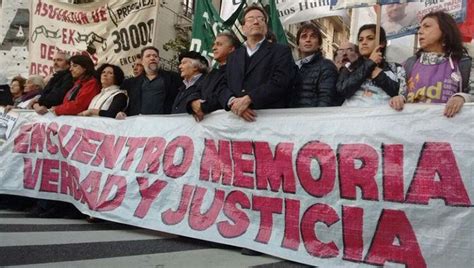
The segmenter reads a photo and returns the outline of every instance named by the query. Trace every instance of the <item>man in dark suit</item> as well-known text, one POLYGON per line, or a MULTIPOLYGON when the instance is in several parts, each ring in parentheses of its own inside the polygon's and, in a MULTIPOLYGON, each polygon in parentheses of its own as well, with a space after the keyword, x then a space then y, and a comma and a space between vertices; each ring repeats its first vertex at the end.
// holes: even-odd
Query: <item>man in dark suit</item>
POLYGON ((235 35, 230 32, 222 32, 217 34, 212 48, 214 61, 219 65, 218 69, 212 69, 210 73, 209 72, 201 83, 200 83, 196 98, 191 101, 189 105, 191 106, 190 112, 191 112, 197 121, 201 121, 204 117, 204 115, 223 108, 219 103, 217 93, 220 85, 225 76, 226 64, 228 56, 234 51, 241 46, 240 42, 235 35))
POLYGON ((172 108, 173 102, 178 92, 178 88, 182 85, 181 77, 176 73, 159 69, 159 50, 151 45, 142 49, 141 53, 142 63, 145 69, 145 73, 137 77, 125 80, 120 88, 127 90, 129 98, 129 104, 126 113, 119 112, 115 118, 122 119, 128 116, 143 114, 169 114, 172 108))
POLYGON ((285 45, 269 42, 265 38, 268 30, 267 23, 268 16, 262 8, 258 6, 250 6, 244 12, 243 16, 242 29, 247 39, 243 46, 230 55, 227 61, 227 66, 225 78, 219 91, 219 101, 226 110, 232 110, 232 112, 247 121, 255 121, 256 115, 254 109, 283 108, 287 107, 290 92, 293 86, 293 81, 296 76, 296 70, 290 48, 285 45))

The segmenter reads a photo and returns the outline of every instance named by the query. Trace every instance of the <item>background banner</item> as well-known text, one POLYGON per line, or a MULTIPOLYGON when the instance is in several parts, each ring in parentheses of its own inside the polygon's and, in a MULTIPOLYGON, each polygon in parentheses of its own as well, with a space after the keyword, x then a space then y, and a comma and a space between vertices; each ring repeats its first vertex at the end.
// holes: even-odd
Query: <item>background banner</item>
POLYGON ((144 46, 153 44, 154 29, 157 9, 157 0, 135 0, 131 1, 119 0, 113 0, 88 4, 74 5, 61 3, 51 0, 32 0, 31 5, 30 50, 30 73, 47 76, 52 73, 52 58, 56 49, 64 50, 72 54, 89 54, 97 65, 106 62, 120 66, 126 74, 130 74, 134 60, 144 46))
MULTIPOLYGON (((296 1, 282 0, 276 0, 276 5, 281 23, 284 25, 313 20, 314 19, 332 16, 340 16, 348 20, 347 12, 343 10, 330 10, 330 0, 300 0, 296 1)), ((223 19, 226 20, 237 10, 242 1, 237 0, 235 1, 222 1, 220 14, 223 19)))
MULTIPOLYGON (((428 13, 442 10, 452 15, 456 22, 460 23, 465 20, 467 8, 467 0, 447 0, 441 1, 423 0, 404 3, 386 4, 381 6, 381 25, 386 32, 388 39, 393 39, 416 33, 418 29, 420 20, 428 13)), ((374 7, 365 7, 363 8, 357 8, 353 9, 352 20, 354 23, 351 24, 351 36, 357 34, 358 30, 362 25, 376 22, 376 17, 374 7)))
POLYGON ((30 113, 21 113, 11 136, 0 148, 0 192, 72 202, 83 212, 93 216, 166 232, 253 249, 294 261, 325 267, 334 266, 355 267, 399 263, 411 267, 470 267, 474 261, 474 213, 473 209, 474 139, 474 106, 465 106, 461 113, 450 119, 442 116, 444 105, 407 105, 403 112, 392 111, 388 106, 375 109, 345 108, 294 109, 259 111, 257 123, 247 123, 230 113, 220 111, 210 115, 199 124, 190 115, 130 117, 123 121, 104 118, 38 116, 30 113))
POLYGON ((0 73, 0 84, 9 84, 12 78, 17 75, 23 75, 25 78, 28 74, 28 60, 29 54, 28 50, 29 30, 29 10, 30 0, 0 0, 0 66, 2 66, 2 70, 0 73))

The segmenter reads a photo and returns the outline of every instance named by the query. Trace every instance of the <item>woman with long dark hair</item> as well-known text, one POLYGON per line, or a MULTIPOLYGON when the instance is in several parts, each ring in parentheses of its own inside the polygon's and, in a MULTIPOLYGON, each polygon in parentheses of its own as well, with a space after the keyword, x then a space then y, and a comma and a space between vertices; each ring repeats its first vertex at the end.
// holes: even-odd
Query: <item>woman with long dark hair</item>
POLYGON ((349 66, 342 69, 336 87, 339 94, 345 98, 343 106, 369 107, 379 105, 385 105, 389 102, 390 98, 397 95, 401 89, 405 88, 405 73, 402 67, 395 63, 386 62, 384 58, 387 43, 386 36, 384 29, 380 26, 380 34, 379 45, 376 46, 376 24, 368 24, 363 26, 359 29, 358 36, 358 42, 360 57, 349 66))
POLYGON ((472 97, 469 93, 469 79, 472 63, 466 49, 463 47, 461 35, 454 19, 448 14, 441 11, 430 13, 424 16, 420 24, 420 28, 418 32, 418 37, 420 48, 416 54, 408 59, 404 65, 407 75, 407 91, 400 91, 400 95, 395 97, 390 100, 390 106, 397 110, 402 110, 405 102, 412 103, 446 103, 444 111, 444 116, 451 117, 460 111, 464 103, 472 101, 472 97))
POLYGON ((109 64, 106 63, 99 67, 97 71, 102 87, 101 92, 93 98, 87 110, 83 111, 78 115, 85 116, 99 116, 115 118, 118 112, 122 112, 126 109, 128 102, 128 97, 125 90, 121 90, 120 87, 124 79, 124 74, 121 68, 115 65, 109 64))
POLYGON ((74 81, 74 85, 66 94, 63 100, 63 103, 53 107, 49 110, 57 115, 77 115, 81 112, 87 109, 91 101, 100 91, 100 85, 96 79, 94 65, 89 56, 81 55, 75 55, 70 58, 70 71, 74 81))

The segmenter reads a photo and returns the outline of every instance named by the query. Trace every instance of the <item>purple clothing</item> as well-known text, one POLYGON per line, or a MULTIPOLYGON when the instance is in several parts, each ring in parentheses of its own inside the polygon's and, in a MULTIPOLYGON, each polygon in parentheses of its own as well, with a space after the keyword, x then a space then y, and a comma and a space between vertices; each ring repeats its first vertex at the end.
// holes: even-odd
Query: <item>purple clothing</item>
POLYGON ((460 82, 459 81, 460 77, 457 64, 453 62, 454 68, 451 67, 450 61, 447 59, 438 64, 430 65, 421 63, 417 60, 408 78, 407 85, 407 102, 412 103, 422 102, 423 103, 446 103, 450 97, 459 91, 460 82))

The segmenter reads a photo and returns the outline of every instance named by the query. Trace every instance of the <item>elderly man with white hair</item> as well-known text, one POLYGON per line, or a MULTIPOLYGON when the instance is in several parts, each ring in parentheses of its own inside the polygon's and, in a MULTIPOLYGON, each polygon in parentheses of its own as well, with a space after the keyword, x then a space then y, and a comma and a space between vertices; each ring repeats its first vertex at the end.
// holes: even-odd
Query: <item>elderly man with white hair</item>
POLYGON ((193 51, 188 52, 182 53, 179 57, 180 63, 179 68, 181 77, 183 78, 183 85, 178 89, 178 93, 175 99, 173 104, 171 114, 185 113, 192 113, 191 100, 196 99, 196 96, 199 96, 199 85, 202 81, 207 73, 209 68, 208 62, 206 58, 197 52, 193 51))

